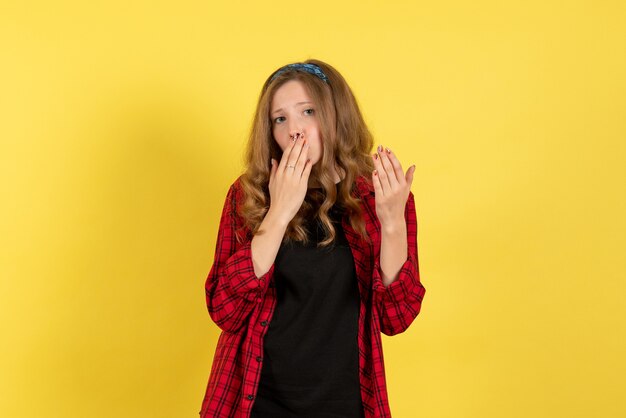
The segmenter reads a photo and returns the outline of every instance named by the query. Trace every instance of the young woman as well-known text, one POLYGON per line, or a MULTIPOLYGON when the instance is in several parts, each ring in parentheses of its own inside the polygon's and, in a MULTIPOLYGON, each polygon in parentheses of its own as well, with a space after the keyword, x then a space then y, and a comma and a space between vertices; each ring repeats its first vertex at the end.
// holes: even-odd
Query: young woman
POLYGON ((414 197, 410 190, 415 166, 411 166, 405 174, 395 153, 381 146, 372 154, 373 140, 347 82, 332 66, 312 58, 304 62, 286 65, 270 75, 262 88, 247 148, 245 172, 234 181, 227 193, 219 227, 214 262, 205 283, 206 301, 210 317, 221 330, 201 411, 200 417, 271 418, 296 417, 390 417, 380 332, 390 336, 405 331, 419 313, 425 290, 420 281, 417 248, 417 227, 414 197))

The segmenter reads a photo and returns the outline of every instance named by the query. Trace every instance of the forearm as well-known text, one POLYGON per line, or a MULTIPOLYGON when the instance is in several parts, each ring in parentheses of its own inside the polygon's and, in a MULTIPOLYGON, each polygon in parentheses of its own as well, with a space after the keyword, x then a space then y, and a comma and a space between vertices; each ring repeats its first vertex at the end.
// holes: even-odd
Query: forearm
POLYGON ((260 226, 260 231, 265 231, 260 235, 255 235, 251 242, 251 252, 255 275, 259 278, 266 273, 274 262, 284 236, 288 223, 286 223, 272 212, 270 208, 260 226))
POLYGON ((408 246, 407 241, 407 230, 405 222, 401 222, 396 225, 382 228, 381 234, 381 249, 380 256, 381 278, 385 287, 388 287, 396 279, 401 268, 407 259, 408 246))

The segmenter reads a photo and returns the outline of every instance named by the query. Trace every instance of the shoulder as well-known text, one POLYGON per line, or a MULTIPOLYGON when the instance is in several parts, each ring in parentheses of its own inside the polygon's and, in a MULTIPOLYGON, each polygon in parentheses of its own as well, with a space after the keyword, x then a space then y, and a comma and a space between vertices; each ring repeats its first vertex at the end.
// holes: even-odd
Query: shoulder
POLYGON ((237 202, 239 202, 242 200, 243 194, 242 180, 243 174, 241 174, 232 182, 229 188, 228 192, 228 196, 229 196, 237 202))
POLYGON ((242 182, 243 173, 233 181, 229 187, 226 197, 226 204, 230 209, 231 222, 232 222, 235 229, 238 242, 245 242, 246 239, 250 240, 251 238, 250 232, 243 217, 241 212, 245 197, 242 182))
POLYGON ((241 183, 243 175, 244 174, 241 174, 232 182, 230 188, 236 190, 242 189, 241 188, 241 183))
POLYGON ((224 207, 223 212, 228 214, 229 216, 237 218, 239 217, 241 203, 244 201, 244 197, 242 182, 241 180, 242 176, 238 176, 227 188, 224 197, 224 207))

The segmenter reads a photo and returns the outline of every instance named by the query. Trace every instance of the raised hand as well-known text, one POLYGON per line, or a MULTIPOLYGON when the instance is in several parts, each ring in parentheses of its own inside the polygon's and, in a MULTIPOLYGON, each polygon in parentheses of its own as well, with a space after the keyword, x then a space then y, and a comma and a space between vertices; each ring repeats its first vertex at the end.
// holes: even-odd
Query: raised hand
POLYGON ((373 158, 375 169, 372 174, 372 180, 375 190, 376 213, 381 224, 381 228, 405 228, 404 212, 413 179, 413 174, 415 170, 415 165, 410 167, 405 175, 399 161, 389 148, 383 149, 382 145, 378 145, 378 152, 373 154, 373 158))
POLYGON ((308 186, 308 180, 312 165, 307 157, 308 153, 309 147, 303 134, 296 134, 292 139, 286 149, 284 150, 279 165, 273 158, 269 181, 270 203, 270 211, 284 223, 289 223, 299 210, 305 198, 308 186))

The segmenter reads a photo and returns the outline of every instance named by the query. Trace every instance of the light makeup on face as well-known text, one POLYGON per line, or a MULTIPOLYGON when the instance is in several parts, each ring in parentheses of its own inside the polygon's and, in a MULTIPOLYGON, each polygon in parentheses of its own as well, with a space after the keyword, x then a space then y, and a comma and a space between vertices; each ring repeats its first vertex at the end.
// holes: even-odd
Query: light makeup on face
MULTIPOLYGON (((276 118, 274 118, 273 122, 279 124, 283 122, 279 121, 278 120, 278 119, 283 118, 285 117, 280 116, 276 118)), ((305 112, 310 111, 314 112, 314 110, 313 108, 309 108, 305 110, 305 112)), ((310 115, 313 113, 309 114, 310 115)))
MULTIPOLYGON (((300 102, 295 104, 294 107, 299 106, 306 104, 312 104, 311 102, 307 101, 303 102, 300 102)), ((274 110, 271 114, 273 115, 277 113, 278 113, 284 109, 280 108, 276 110, 274 110)))

